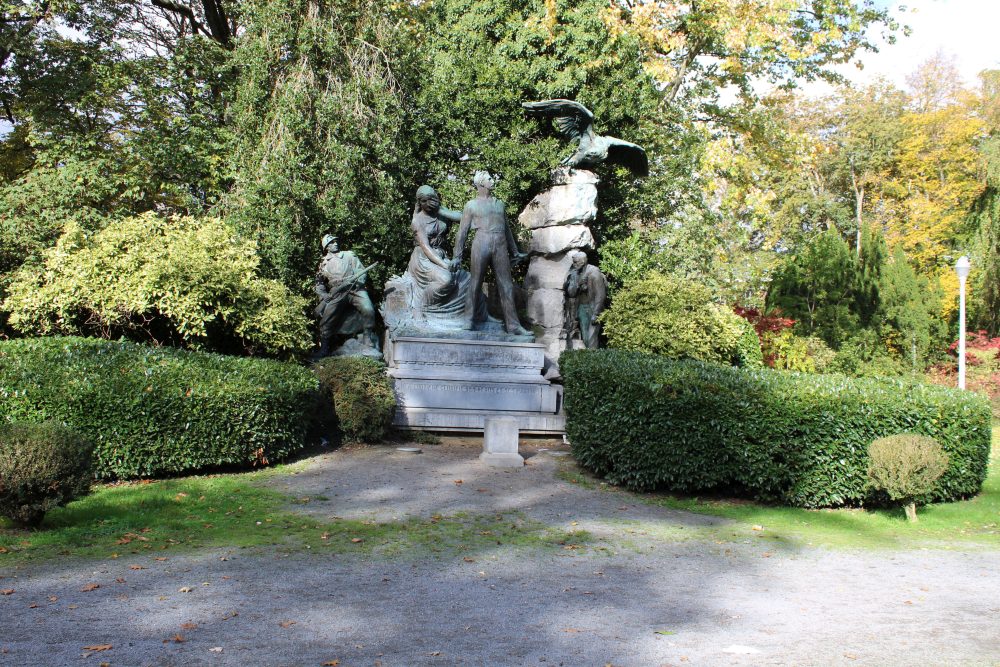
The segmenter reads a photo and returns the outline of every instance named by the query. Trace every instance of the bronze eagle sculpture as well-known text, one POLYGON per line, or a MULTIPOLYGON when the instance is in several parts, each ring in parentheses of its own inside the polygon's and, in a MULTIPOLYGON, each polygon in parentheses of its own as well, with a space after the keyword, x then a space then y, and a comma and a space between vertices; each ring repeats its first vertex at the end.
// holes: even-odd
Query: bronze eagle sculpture
POLYGON ((575 152, 562 160, 560 164, 572 168, 590 168, 606 162, 625 166, 640 176, 647 176, 649 172, 646 152, 641 146, 614 137, 597 135, 593 129, 594 114, 584 106, 574 101, 563 99, 553 99, 535 102, 525 102, 521 105, 529 114, 553 118, 558 132, 571 140, 578 142, 575 152))

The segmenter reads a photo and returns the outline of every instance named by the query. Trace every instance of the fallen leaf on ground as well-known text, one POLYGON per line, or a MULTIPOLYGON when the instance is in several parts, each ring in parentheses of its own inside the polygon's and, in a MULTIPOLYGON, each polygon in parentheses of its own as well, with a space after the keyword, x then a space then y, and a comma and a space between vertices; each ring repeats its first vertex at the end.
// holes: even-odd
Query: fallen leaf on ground
POLYGON ((480 488, 475 490, 478 492, 483 493, 490 491, 486 488, 480 488))
POLYGON ((190 587, 185 586, 178 589, 178 592, 184 593, 188 593, 194 590, 190 587))
POLYGON ((58 601, 58 597, 56 596, 49 596, 48 599, 50 602, 54 602, 58 601))
POLYGON ((4 589, 0 590, 0 595, 11 595, 15 593, 15 589, 4 589))
POLYGON ((463 484, 463 480, 459 479, 458 480, 454 480, 454 483, 458 485, 459 484, 463 484))
POLYGON ((288 628, 297 623, 296 621, 281 621, 283 622, 279 622, 279 626, 283 628, 288 628))
POLYGON ((339 660, 331 660, 322 663, 322 667, 338 667, 340 663, 339 660))
POLYGON ((563 632, 570 633, 577 633, 582 632, 582 630, 575 628, 565 628, 564 627, 563 632))
POLYGON ((472 563, 476 560, 470 557, 464 557, 463 560, 468 563, 472 563))
POLYGON ((196 623, 188 622, 184 623, 182 623, 180 627, 183 629, 188 630, 196 629, 198 627, 196 623))
POLYGON ((169 559, 166 557, 154 557, 154 560, 157 561, 165 561, 169 559))
POLYGON ((132 570, 141 570, 146 569, 144 566, 133 564, 128 567, 132 570))
POLYGON ((223 647, 213 647, 208 649, 210 652, 219 653, 223 652, 223 647))
POLYGON ((99 645, 95 645, 87 646, 83 647, 83 650, 95 652, 107 651, 113 648, 113 644, 101 644, 99 645))
POLYGON ((100 585, 96 583, 89 583, 80 588, 81 592, 89 592, 100 588, 100 585))
POLYGON ((759 525, 753 525, 752 528, 753 531, 762 531, 764 530, 763 526, 759 525))
POLYGON ((163 640, 163 643, 166 644, 170 642, 179 643, 183 643, 186 639, 179 633, 174 636, 168 639, 163 640))
POLYGON ((352 538, 351 541, 353 543, 360 543, 364 541, 362 538, 352 538))
POLYGON ((660 635, 674 635, 675 633, 674 631, 666 630, 657 630, 656 629, 655 634, 660 635))
POLYGON ((126 579, 120 577, 115 579, 116 583, 122 584, 126 583, 126 579))
POLYGON ((848 653, 844 653, 844 657, 845 657, 851 660, 856 660, 857 656, 853 654, 848 653))
POLYGON ((39 605, 36 603, 31 603, 33 604, 29 605, 29 608, 33 609, 38 608, 39 605))

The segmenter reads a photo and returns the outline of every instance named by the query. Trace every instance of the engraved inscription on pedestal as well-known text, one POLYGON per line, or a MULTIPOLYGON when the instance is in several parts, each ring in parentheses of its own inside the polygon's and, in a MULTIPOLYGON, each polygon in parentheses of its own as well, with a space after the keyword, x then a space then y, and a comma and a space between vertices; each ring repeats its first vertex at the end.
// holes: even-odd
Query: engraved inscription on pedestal
POLYGON ((486 419, 503 416, 515 418, 522 433, 562 433, 565 419, 561 413, 561 387, 552 384, 541 375, 545 349, 541 344, 517 342, 397 337, 391 349, 389 374, 393 379, 398 404, 395 425, 402 428, 424 428, 434 430, 483 430, 486 419))

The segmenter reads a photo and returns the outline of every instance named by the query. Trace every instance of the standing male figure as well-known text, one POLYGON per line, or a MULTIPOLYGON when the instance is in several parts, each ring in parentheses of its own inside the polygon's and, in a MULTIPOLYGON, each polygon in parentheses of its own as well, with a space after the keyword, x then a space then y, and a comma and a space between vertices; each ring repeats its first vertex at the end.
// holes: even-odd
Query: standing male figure
POLYGON ((476 299, 481 297, 482 285, 486 269, 491 265, 503 310, 505 331, 516 336, 529 334, 519 322, 514 301, 510 259, 512 255, 517 263, 528 255, 520 252, 506 219, 503 203, 491 195, 495 185, 495 179, 486 171, 477 171, 472 181, 479 195, 465 205, 462 216, 455 248, 453 263, 456 267, 460 264, 470 229, 476 232, 472 245, 470 257, 471 285, 467 295, 464 313, 466 329, 474 329, 476 323, 474 319, 476 299))
POLYGON ((571 255, 572 266, 567 276, 564 287, 566 299, 566 320, 567 340, 571 340, 578 333, 587 349, 598 349, 601 325, 597 318, 605 307, 607 294, 607 280, 601 271, 595 266, 589 264, 585 252, 575 250, 571 255))
POLYGON ((350 251, 341 251, 336 237, 328 233, 321 239, 325 254, 320 262, 315 279, 315 290, 321 300, 315 311, 319 319, 320 347, 317 357, 328 356, 331 352, 331 340, 335 334, 351 335, 363 331, 374 349, 379 349, 379 342, 374 330, 375 320, 374 309, 365 288, 366 270, 356 255, 350 251))

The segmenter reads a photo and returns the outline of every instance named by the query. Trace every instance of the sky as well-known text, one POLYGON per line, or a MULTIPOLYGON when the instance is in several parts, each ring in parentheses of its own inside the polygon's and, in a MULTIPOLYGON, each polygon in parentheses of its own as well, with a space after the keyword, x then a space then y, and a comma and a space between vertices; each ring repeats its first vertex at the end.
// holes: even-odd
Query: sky
POLYGON ((867 83, 878 74, 884 76, 900 87, 905 86, 905 77, 939 51, 954 58, 966 84, 970 86, 977 84, 977 75, 981 70, 1000 68, 1000 0, 909 0, 904 11, 899 10, 900 2, 879 2, 879 6, 889 6, 892 13, 901 24, 910 26, 912 33, 909 37, 899 34, 896 44, 891 45, 883 43, 878 54, 866 53, 859 58, 864 64, 864 69, 860 71, 852 65, 839 70, 852 81, 861 84, 867 83))

